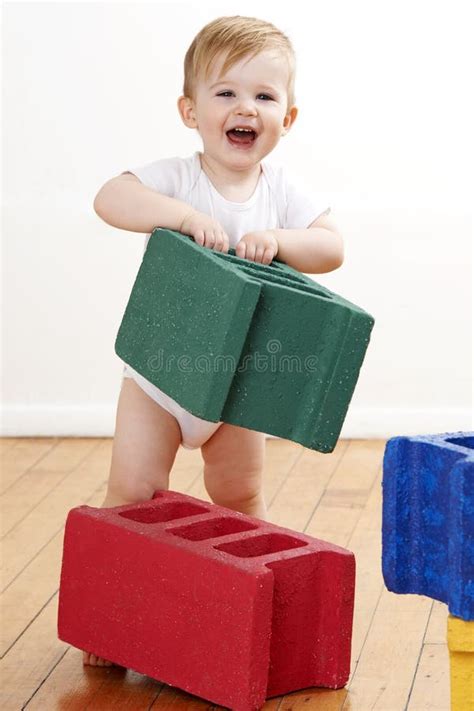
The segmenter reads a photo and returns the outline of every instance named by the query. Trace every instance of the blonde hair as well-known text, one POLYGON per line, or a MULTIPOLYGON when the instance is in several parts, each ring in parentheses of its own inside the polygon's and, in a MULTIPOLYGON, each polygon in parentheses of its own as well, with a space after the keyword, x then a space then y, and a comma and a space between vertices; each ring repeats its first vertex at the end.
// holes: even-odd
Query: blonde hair
POLYGON ((249 54, 253 57, 265 50, 274 49, 281 53, 287 60, 289 71, 289 79, 287 89, 287 111, 295 102, 295 83, 296 61, 294 50, 288 37, 272 24, 254 17, 248 17, 236 15, 220 17, 212 21, 202 28, 193 40, 186 53, 184 61, 184 72, 183 95, 195 99, 195 80, 203 74, 206 81, 209 76, 213 62, 220 53, 226 51, 227 55, 219 77, 224 75, 233 65, 249 54))

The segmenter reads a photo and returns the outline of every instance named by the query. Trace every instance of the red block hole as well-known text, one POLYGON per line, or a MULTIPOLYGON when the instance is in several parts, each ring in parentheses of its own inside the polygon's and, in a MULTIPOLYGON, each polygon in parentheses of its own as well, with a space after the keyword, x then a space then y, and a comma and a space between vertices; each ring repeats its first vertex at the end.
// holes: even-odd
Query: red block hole
POLYGON ((268 534, 247 538, 243 540, 224 543, 213 547, 218 550, 226 552, 236 556, 248 558, 306 546, 308 543, 292 537, 288 535, 274 533, 276 534, 268 534))
POLYGON ((208 508, 199 506, 192 503, 171 502, 155 506, 151 506, 123 511, 119 513, 120 516, 143 523, 153 523, 162 522, 208 512, 208 508))
POLYGON ((233 517, 223 518, 209 519, 168 531, 174 535, 190 540, 197 541, 205 540, 243 531, 257 529, 259 525, 253 525, 233 517))

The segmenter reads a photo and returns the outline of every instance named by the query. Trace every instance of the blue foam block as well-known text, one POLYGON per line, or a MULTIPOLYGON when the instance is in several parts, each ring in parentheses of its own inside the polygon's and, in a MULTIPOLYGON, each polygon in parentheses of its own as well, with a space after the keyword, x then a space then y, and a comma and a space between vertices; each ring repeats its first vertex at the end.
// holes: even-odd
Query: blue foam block
POLYGON ((446 603, 451 614, 466 620, 474 620, 474 432, 457 432, 442 434, 392 438, 387 442, 383 462, 383 483, 382 569, 386 586, 391 592, 422 594, 446 603))

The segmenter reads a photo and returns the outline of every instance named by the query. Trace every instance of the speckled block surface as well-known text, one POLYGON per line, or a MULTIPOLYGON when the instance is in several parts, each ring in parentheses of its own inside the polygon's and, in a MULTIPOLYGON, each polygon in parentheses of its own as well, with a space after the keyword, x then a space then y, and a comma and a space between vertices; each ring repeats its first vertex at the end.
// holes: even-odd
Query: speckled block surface
POLYGON ((474 707, 474 621, 465 621, 449 614, 447 628, 447 639, 450 657, 450 680, 451 702, 451 711, 473 711, 474 707))
POLYGON ((151 236, 133 287, 116 339, 115 350, 120 358, 194 415, 213 422, 221 421, 292 440, 312 449, 328 453, 334 449, 358 378, 374 321, 369 314, 285 264, 274 260, 271 265, 262 265, 237 257, 234 249, 224 254, 197 245, 189 236, 157 228, 151 236))
POLYGON ((350 551, 303 534, 173 491, 157 491, 151 501, 106 509, 81 506, 69 511, 65 530, 58 612, 58 635, 61 640, 220 705, 241 711, 261 708, 266 698, 313 686, 341 688, 349 677, 356 560, 350 551))
POLYGON ((474 620, 474 432, 456 432, 412 437, 394 437, 386 443, 383 465, 383 502, 382 559, 384 580, 388 589, 397 593, 413 593, 422 594, 446 603, 451 614, 466 620, 474 620))

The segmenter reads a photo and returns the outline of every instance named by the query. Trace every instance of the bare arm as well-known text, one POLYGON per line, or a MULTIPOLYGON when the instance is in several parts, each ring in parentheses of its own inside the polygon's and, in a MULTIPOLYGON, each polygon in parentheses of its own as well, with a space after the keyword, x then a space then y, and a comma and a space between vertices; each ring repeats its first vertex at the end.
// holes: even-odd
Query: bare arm
POLYGON ((99 191, 94 200, 94 210, 105 222, 115 227, 133 232, 150 233, 157 226, 180 232, 185 218, 191 213, 195 212, 189 204, 161 194, 144 185, 136 176, 130 173, 125 173, 106 182, 99 191))
POLYGON ((278 258, 299 271, 306 273, 324 273, 332 271, 341 266, 344 260, 344 247, 342 237, 335 223, 326 216, 322 216, 317 219, 306 229, 275 229, 274 233, 279 245, 278 258))
POLYGON ((274 257, 300 272, 309 273, 323 273, 332 271, 338 268, 344 262, 344 248, 342 236, 334 223, 325 216, 321 216, 311 223, 308 228, 298 229, 270 229, 251 232, 244 235, 236 246, 236 255, 240 257, 265 264, 270 264, 274 257))

